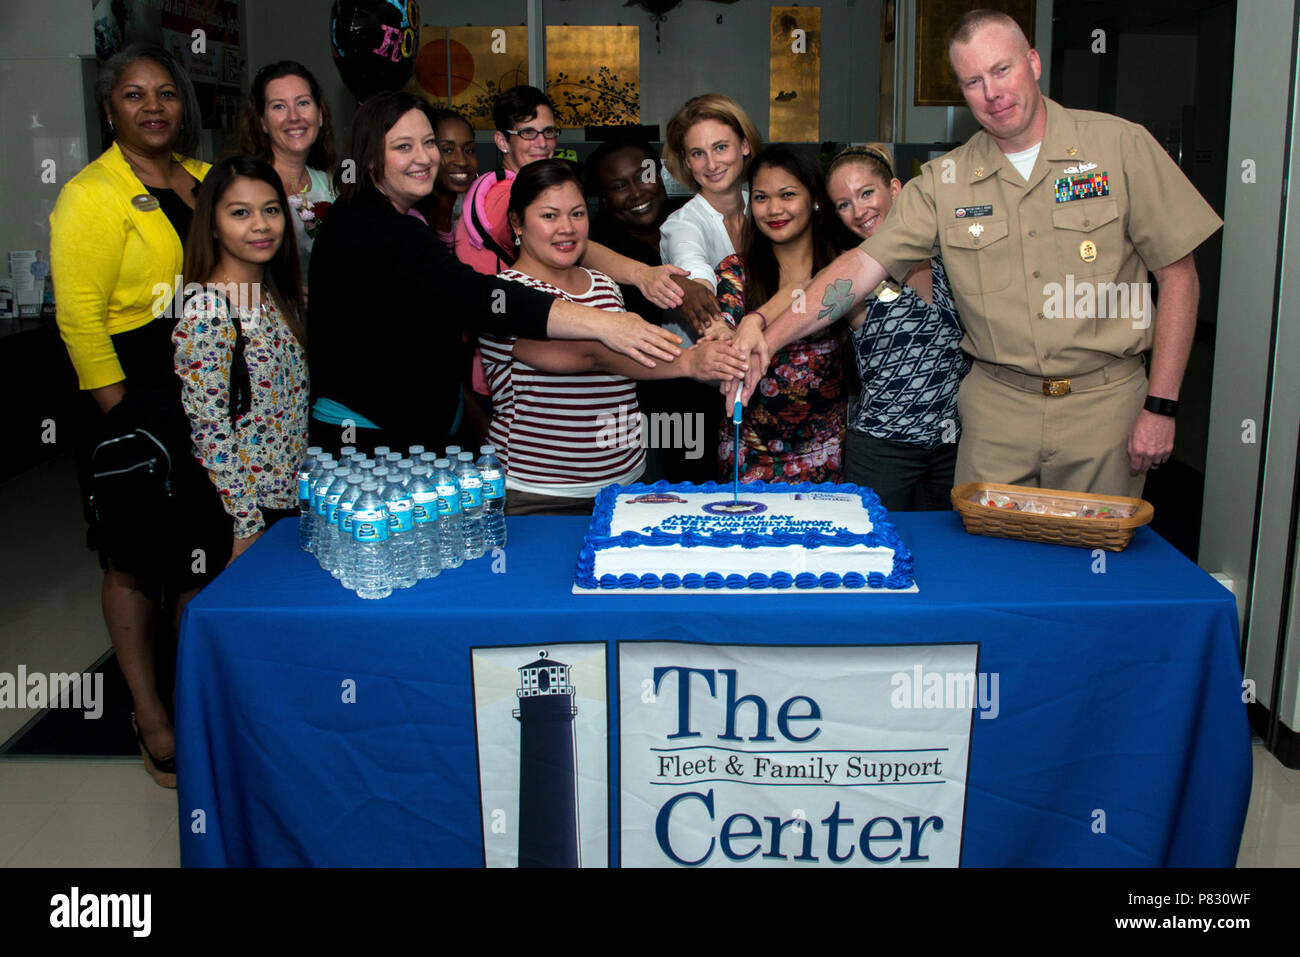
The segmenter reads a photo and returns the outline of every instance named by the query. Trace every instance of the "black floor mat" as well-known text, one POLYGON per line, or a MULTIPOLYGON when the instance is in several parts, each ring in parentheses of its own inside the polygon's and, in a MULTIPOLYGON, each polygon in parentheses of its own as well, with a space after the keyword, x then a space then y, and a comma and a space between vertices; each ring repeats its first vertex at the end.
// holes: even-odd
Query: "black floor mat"
POLYGON ((132 699, 115 657, 111 652, 92 672, 103 674, 103 709, 99 719, 87 719, 81 709, 46 709, 0 747, 0 756, 47 756, 92 757, 140 755, 131 727, 132 699))

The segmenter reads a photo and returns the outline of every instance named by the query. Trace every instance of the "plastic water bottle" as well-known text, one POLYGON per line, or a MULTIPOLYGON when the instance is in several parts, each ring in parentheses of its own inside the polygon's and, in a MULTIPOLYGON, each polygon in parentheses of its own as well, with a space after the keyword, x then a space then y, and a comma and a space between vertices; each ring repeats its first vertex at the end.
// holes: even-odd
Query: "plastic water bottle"
POLYGON ((361 495, 354 505, 352 516, 354 567, 353 576, 356 594, 363 599, 381 599, 391 594, 387 550, 389 531, 388 513, 380 496, 378 482, 368 477, 361 485, 361 495))
POLYGON ((309 522, 311 526, 311 553, 315 555, 318 545, 320 530, 320 522, 318 518, 319 498, 316 486, 327 472, 332 470, 335 464, 332 456, 328 453, 320 453, 308 477, 309 511, 309 522))
POLYGON ((312 536, 314 521, 310 503, 310 476, 317 464, 317 460, 324 450, 318 446, 312 446, 307 449, 306 455, 296 471, 297 493, 299 508, 299 544, 303 551, 312 552, 312 536))
POLYGON ((436 577, 441 571, 437 491, 431 477, 431 470, 421 465, 412 468, 408 489, 412 496, 415 539, 416 574, 418 579, 436 577))
POLYGON ((436 470, 432 479, 437 495, 441 565, 443 569, 452 569, 462 566, 465 556, 461 509, 461 495, 456 476, 451 470, 451 463, 446 458, 440 458, 435 461, 436 470))
POLYGON ((506 543, 506 525, 504 513, 505 501, 505 470, 496 455, 496 447, 489 444, 480 447, 480 457, 477 464, 482 479, 484 504, 483 519, 484 542, 487 549, 504 547, 506 543))
POLYGON ((402 483, 400 473, 390 469, 386 485, 379 490, 389 514, 389 540, 387 545, 392 589, 398 589, 412 587, 418 579, 416 565, 416 549, 414 519, 414 503, 412 494, 402 483))
POLYGON ((421 445, 412 445, 408 447, 408 457, 413 461, 418 461, 420 457, 425 451, 425 446, 421 445))
POLYGON ((477 559, 485 554, 483 523, 483 494, 481 476, 474 463, 472 453, 462 451, 459 455, 459 463, 456 467, 456 474, 461 493, 466 559, 477 559))
POLYGON ((454 470, 458 462, 458 457, 463 448, 457 445, 449 445, 446 449, 444 456, 449 462, 454 470))
POLYGON ((347 476, 346 485, 340 497, 337 514, 338 536, 339 540, 337 550, 331 565, 331 575, 337 579, 347 588, 353 588, 352 575, 354 568, 354 550, 351 538, 352 528, 352 514, 357 499, 360 495, 360 486, 363 480, 360 474, 354 472, 347 476))
POLYGON ((340 544, 338 530, 338 505, 343 492, 347 485, 347 478, 353 471, 347 467, 340 467, 333 472, 333 481, 329 486, 325 496, 326 514, 324 541, 318 555, 322 568, 330 571, 335 578, 339 577, 338 568, 338 556, 340 544))
POLYGON ((404 486, 409 487, 409 485, 414 464, 410 458, 404 458, 396 463, 396 473, 404 486))
POLYGON ((312 499, 314 516, 313 527, 313 552, 324 567, 322 553, 326 547, 327 497, 328 489, 332 483, 337 466, 331 461, 322 464, 312 485, 312 499))

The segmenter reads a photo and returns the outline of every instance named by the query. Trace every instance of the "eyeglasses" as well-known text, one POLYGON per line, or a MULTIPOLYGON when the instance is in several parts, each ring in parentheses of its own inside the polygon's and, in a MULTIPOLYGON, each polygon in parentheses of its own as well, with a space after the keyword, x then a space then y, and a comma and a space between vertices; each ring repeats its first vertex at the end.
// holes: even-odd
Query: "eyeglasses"
POLYGON ((550 126, 540 130, 529 128, 513 131, 505 131, 509 135, 517 135, 522 139, 526 141, 531 141, 536 139, 540 135, 549 140, 557 140, 559 131, 555 126, 550 126))

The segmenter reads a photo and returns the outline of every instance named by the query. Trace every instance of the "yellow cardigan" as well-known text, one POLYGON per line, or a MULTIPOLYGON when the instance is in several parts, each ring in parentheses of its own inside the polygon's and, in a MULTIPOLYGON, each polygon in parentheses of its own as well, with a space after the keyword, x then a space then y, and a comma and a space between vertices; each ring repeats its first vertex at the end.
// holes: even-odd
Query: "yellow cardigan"
MULTIPOLYGON (((148 194, 115 143, 65 185, 50 216, 51 235, 50 244, 51 274, 56 292, 58 325, 83 390, 99 388, 125 379, 109 336, 145 326, 170 299, 154 287, 164 284, 171 290, 182 272, 183 244, 160 207, 146 212, 132 206, 131 198, 148 194)), ((200 182, 211 167, 198 159, 173 155, 200 182)))

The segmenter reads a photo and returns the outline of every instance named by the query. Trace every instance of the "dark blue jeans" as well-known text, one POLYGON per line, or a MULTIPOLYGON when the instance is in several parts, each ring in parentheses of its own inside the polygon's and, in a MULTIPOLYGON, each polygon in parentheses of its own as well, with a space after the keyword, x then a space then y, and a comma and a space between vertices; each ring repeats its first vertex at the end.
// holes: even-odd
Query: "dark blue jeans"
POLYGON ((933 448, 879 439, 853 429, 848 429, 844 462, 844 481, 872 488, 879 496, 886 509, 894 511, 943 510, 951 509, 950 497, 957 454, 957 443, 943 443, 933 448))

